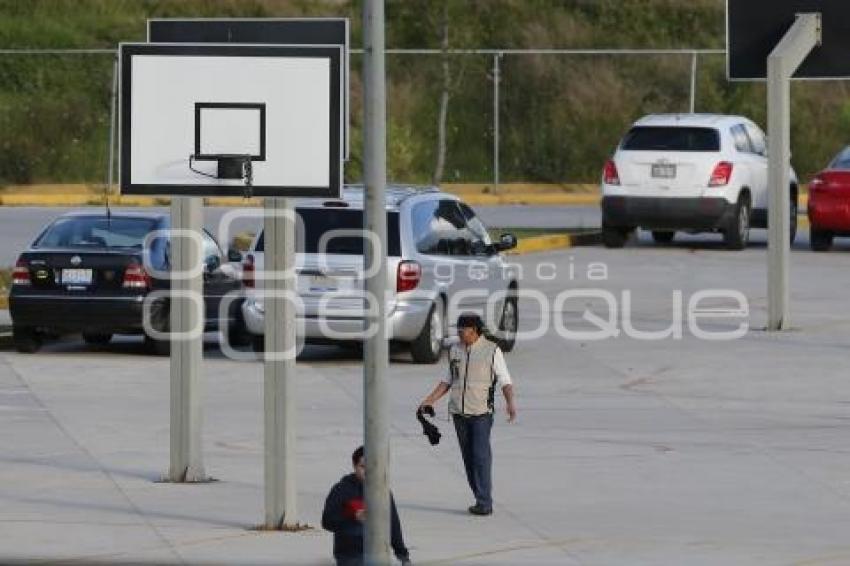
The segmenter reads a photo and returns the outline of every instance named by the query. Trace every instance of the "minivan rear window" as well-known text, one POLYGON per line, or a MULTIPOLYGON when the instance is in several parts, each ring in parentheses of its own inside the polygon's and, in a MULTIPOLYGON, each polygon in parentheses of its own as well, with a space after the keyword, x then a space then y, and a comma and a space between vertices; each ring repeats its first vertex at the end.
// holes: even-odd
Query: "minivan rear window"
POLYGON ((134 248, 141 249, 147 235, 157 228, 157 220, 151 218, 105 217, 93 217, 84 216, 61 218, 50 225, 35 244, 36 247, 55 248, 134 248))
MULTIPOLYGON (((363 230, 363 214, 361 210, 330 208, 299 208, 296 212, 300 216, 306 235, 299 230, 296 235, 296 251, 307 253, 319 253, 319 244, 323 235, 335 230, 363 230)), ((364 237, 357 235, 341 234, 327 241, 326 253, 346 255, 364 255, 364 237)), ((399 212, 387 211, 387 255, 396 257, 401 256, 399 228, 399 212)), ((255 250, 259 252, 264 251, 264 235, 260 235, 255 250)))
POLYGON ((720 138, 718 130, 713 128, 669 126, 665 127, 647 126, 633 127, 625 136, 620 149, 632 151, 663 151, 718 152, 720 148, 720 138))

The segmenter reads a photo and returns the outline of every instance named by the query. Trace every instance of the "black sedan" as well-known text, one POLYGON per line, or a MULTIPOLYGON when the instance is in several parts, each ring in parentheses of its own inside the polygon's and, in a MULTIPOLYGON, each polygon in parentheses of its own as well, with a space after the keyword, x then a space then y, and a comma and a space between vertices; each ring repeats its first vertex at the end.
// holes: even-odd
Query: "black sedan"
MULTIPOLYGON (((169 252, 170 246, 166 236, 148 237, 156 231, 170 229, 170 218, 167 214, 139 213, 76 212, 63 215, 46 227, 31 246, 19 258, 14 269, 9 302, 15 346, 20 352, 36 352, 46 338, 79 332, 88 344, 105 344, 116 334, 145 335, 146 342, 152 351, 163 354, 168 351, 169 342, 147 336, 143 319, 145 298, 150 292, 168 289, 169 252)), ((232 300, 224 315, 219 314, 224 296, 241 289, 239 274, 228 261, 240 258, 226 258, 214 238, 204 230, 202 234, 204 263, 205 331, 220 329, 229 332, 231 341, 239 343, 244 340, 244 326, 241 320, 241 300, 232 300)), ((164 296, 149 305, 149 327, 166 333, 169 326, 169 302, 164 296)))

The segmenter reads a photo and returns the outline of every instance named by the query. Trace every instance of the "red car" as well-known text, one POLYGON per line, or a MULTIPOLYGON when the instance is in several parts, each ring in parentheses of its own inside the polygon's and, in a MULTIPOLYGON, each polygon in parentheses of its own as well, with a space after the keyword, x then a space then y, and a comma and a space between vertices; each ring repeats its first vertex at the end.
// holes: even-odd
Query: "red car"
POLYGON ((850 236, 850 145, 841 151, 826 168, 817 174, 811 181, 809 185, 808 216, 810 223, 810 246, 813 251, 826 251, 831 248, 834 236, 850 236))

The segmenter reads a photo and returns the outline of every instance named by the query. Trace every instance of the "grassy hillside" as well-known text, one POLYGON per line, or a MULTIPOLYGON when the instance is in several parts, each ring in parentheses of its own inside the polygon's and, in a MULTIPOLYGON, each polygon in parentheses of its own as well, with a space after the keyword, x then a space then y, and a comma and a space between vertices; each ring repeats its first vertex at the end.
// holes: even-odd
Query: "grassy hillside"
MULTIPOLYGON (((504 181, 573 183, 596 181, 602 163, 629 124, 644 113, 686 111, 688 104, 690 58, 686 56, 633 57, 512 55, 501 60, 501 176, 504 181)), ((395 48, 439 47, 445 17, 450 47, 551 48, 722 48, 724 44, 724 0, 387 0, 387 45, 395 48)), ((0 184, 105 181, 112 55, 0 55, 0 184)), ((354 46, 360 46, 360 2, 349 0, 0 0, 0 48, 114 48, 119 41, 144 40, 147 17, 244 17, 351 16, 354 46)), ((436 159, 437 123, 442 82, 441 56, 389 55, 389 177, 423 183, 430 180, 436 159)), ((445 182, 480 182, 492 179, 492 57, 464 55, 450 57, 451 95, 447 121, 445 182)), ((795 166, 805 178, 822 166, 850 136, 850 104, 845 83, 818 82, 793 85, 793 149, 795 166)), ((723 56, 700 58, 697 104, 698 111, 742 113, 766 125, 764 85, 726 82, 723 56)), ((346 166, 346 178, 356 180, 361 174, 360 56, 352 56, 352 161, 346 166)))

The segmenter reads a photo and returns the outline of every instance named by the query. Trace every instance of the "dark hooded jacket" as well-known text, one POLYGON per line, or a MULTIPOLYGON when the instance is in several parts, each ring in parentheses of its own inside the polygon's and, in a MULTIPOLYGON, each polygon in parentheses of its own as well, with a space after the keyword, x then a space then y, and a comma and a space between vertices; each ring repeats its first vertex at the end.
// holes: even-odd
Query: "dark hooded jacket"
MULTIPOLYGON (((322 517, 322 527, 334 533, 333 555, 336 559, 355 558, 362 558, 364 553, 364 525, 354 517, 354 511, 359 508, 363 508, 364 494, 364 485, 353 472, 343 477, 338 483, 334 485, 327 497, 322 517)), ((400 561, 409 559, 408 551, 404 543, 399 518, 394 500, 391 493, 390 497, 391 509, 391 545, 396 556, 400 561)))

